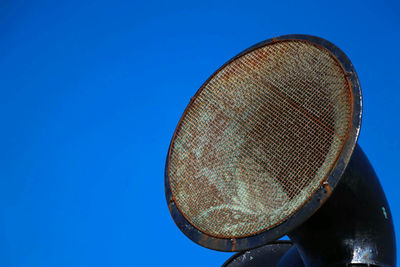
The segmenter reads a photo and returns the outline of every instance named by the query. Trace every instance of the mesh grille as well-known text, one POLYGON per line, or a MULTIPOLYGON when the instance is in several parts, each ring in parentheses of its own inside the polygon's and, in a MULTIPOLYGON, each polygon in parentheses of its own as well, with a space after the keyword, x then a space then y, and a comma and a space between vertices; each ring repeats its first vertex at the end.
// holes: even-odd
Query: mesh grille
POLYGON ((270 44, 252 51, 234 60, 218 71, 200 90, 187 109, 178 126, 171 146, 168 170, 172 194, 179 209, 187 220, 201 231, 209 235, 224 238, 233 238, 249 236, 270 228, 286 219, 293 214, 301 207, 326 178, 337 159, 347 137, 352 116, 352 97, 348 79, 337 60, 325 49, 304 41, 291 40, 270 44))

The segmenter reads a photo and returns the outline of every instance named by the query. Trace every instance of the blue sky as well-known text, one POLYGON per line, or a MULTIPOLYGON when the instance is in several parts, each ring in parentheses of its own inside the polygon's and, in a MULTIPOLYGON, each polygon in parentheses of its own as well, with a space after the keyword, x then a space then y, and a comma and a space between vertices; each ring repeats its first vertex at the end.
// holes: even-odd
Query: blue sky
POLYGON ((292 33, 313 34, 329 40, 339 46, 350 57, 359 75, 364 96, 364 115, 359 142, 369 158, 381 180, 393 213, 399 246, 400 224, 400 181, 398 173, 400 116, 400 54, 398 48, 400 41, 400 5, 394 1, 237 1, 33 1, 3 0, 0 6, 0 266, 24 267, 73 266, 220 266, 231 254, 204 249, 187 239, 173 223, 165 203, 163 179, 164 164, 169 143, 176 125, 190 98, 210 75, 227 60, 257 42, 280 35, 292 33))

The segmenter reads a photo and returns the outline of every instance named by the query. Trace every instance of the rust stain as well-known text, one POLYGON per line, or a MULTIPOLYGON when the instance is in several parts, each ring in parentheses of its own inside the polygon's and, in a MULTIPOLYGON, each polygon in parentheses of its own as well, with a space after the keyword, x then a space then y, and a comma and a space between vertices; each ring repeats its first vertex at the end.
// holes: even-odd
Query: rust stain
POLYGON ((232 252, 236 251, 235 250, 236 243, 236 239, 231 239, 232 243, 232 252))
POLYGON ((205 235, 201 235, 199 242, 200 243, 204 243, 204 244, 208 243, 208 242, 211 238, 205 235))
POLYGON ((202 234, 200 237, 199 241, 197 242, 200 244, 202 244, 208 247, 218 247, 219 245, 219 240, 217 240, 214 238, 202 234))
POLYGON ((271 39, 270 44, 273 44, 280 41, 278 37, 275 37, 271 39))
POLYGON ((332 193, 332 189, 328 182, 325 181, 323 184, 323 188, 324 187, 326 191, 328 196, 330 196, 332 193))

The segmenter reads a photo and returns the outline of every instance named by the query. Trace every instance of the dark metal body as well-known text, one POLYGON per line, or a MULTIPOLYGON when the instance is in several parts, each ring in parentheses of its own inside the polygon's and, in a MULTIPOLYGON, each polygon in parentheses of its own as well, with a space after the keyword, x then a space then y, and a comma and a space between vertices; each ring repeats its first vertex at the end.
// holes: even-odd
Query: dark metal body
POLYGON ((296 249, 290 241, 277 241, 272 243, 265 245, 261 247, 250 250, 244 252, 240 252, 234 255, 225 262, 221 267, 255 267, 259 266, 268 267, 275 267, 279 266, 284 267, 305 267, 296 249))
POLYGON ((326 202, 310 219, 288 234, 298 250, 306 266, 347 266, 347 264, 364 264, 396 267, 396 253, 394 227, 389 206, 379 181, 370 163, 361 148, 357 145, 350 161, 339 183, 331 196, 326 202))
POLYGON ((268 244, 260 249, 256 249, 236 254, 222 266, 228 267, 239 266, 259 266, 274 267, 305 266, 309 267, 324 266, 371 266, 396 267, 396 250, 394 229, 390 209, 378 179, 370 163, 361 148, 357 145, 349 163, 340 181, 332 195, 314 215, 293 231, 287 234, 295 245, 283 256, 278 243, 268 244), (253 256, 253 265, 242 258, 246 252, 253 256))
POLYGON ((303 267, 305 266, 301 257, 298 252, 297 248, 294 245, 280 260, 277 266, 278 267, 303 267))

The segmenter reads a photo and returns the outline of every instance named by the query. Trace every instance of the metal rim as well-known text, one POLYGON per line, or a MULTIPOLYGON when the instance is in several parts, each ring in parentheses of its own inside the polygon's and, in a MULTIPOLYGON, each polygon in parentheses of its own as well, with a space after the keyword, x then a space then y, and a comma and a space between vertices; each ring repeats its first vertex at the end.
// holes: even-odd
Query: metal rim
MULTIPOLYGON (((272 242, 258 248, 255 249, 259 249, 265 246, 273 247, 275 252, 273 254, 269 253, 266 255, 271 256, 273 256, 276 260, 276 256, 280 251, 284 252, 282 256, 279 257, 280 260, 286 252, 287 253, 290 248, 292 248, 293 244, 291 241, 285 240, 277 240, 279 241, 272 242)), ((231 263, 235 261, 235 259, 236 259, 240 257, 244 254, 250 252, 252 252, 252 250, 248 250, 246 251, 242 251, 237 253, 233 255, 227 260, 225 262, 221 267, 229 267, 231 263)), ((268 266, 272 266, 270 262, 268 266)))
POLYGON ((349 161, 357 141, 361 125, 362 107, 362 103, 361 90, 358 78, 354 68, 348 57, 336 46, 328 41, 316 36, 292 34, 276 37, 259 43, 245 50, 227 62, 216 71, 210 77, 200 88, 192 99, 194 99, 208 81, 225 66, 241 56, 266 45, 282 41, 298 40, 310 42, 313 44, 324 48, 334 56, 340 64, 349 80, 352 91, 353 113, 347 140, 345 142, 337 160, 326 179, 314 193, 310 197, 306 203, 301 206, 295 213, 284 221, 271 228, 251 236, 233 239, 221 238, 211 236, 195 228, 183 215, 178 208, 172 195, 168 171, 169 167, 169 159, 172 145, 181 122, 192 102, 187 106, 182 116, 174 133, 168 152, 165 169, 165 188, 166 198, 170 212, 176 224, 183 233, 193 241, 198 244, 211 249, 222 251, 238 251, 245 250, 257 247, 279 238, 297 227, 319 209, 329 197, 337 184, 345 169, 349 161))

